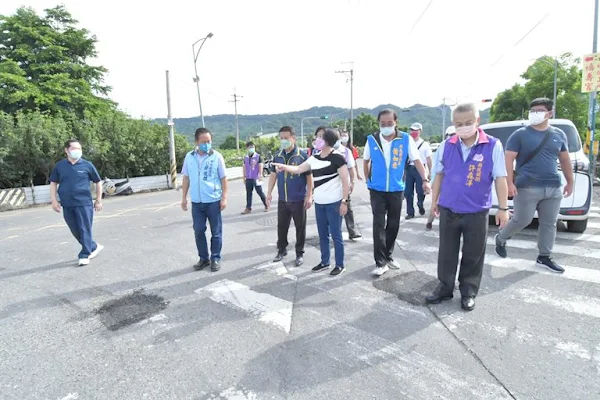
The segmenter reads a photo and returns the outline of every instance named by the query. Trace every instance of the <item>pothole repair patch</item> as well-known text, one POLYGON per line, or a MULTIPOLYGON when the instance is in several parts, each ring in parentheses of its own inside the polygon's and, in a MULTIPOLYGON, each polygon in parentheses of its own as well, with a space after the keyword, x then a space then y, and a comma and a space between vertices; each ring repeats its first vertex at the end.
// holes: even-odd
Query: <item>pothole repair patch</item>
POLYGON ((420 271, 411 271, 388 278, 374 281, 373 284, 375 288, 396 295, 401 300, 405 301, 411 304, 420 306, 425 305, 425 297, 431 294, 436 287, 438 283, 437 279, 420 271))
POLYGON ((112 332, 139 322, 144 320, 158 313, 166 308, 168 303, 160 296, 145 292, 142 288, 132 293, 117 299, 111 300, 103 304, 101 307, 94 311, 106 328, 112 332))

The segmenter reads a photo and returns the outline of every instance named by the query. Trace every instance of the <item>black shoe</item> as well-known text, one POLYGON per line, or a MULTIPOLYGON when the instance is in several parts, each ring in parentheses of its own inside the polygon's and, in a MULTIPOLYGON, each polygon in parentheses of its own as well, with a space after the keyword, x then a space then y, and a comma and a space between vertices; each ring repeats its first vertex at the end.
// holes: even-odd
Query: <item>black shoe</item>
POLYGON ((461 302, 461 308, 466 311, 472 311, 475 307, 475 297, 471 296, 465 296, 467 297, 462 297, 461 302))
POLYGON ((220 270, 220 264, 218 260, 212 260, 210 266, 211 264, 211 271, 215 272, 220 270))
POLYGON ((551 257, 547 256, 538 256, 536 262, 538 266, 542 266, 546 267, 552 271, 553 272, 560 273, 564 273, 565 269, 556 263, 551 257))
POLYGON ((425 209, 421 207, 419 209, 419 213, 421 216, 425 215, 425 209))
POLYGON ((408 220, 415 218, 415 216, 413 215, 406 215, 405 219, 408 220))
POLYGON ((273 258, 273 262, 278 262, 282 261, 285 256, 287 255, 287 251, 286 251, 282 253, 278 253, 274 259, 273 258))
POLYGON ((320 263, 316 266, 312 268, 312 271, 315 272, 319 272, 323 270, 331 268, 330 267, 330 265, 324 265, 320 263))
POLYGON ((427 222, 426 225, 426 229, 428 230, 432 230, 433 225, 432 222, 427 222))
POLYGON ((507 256, 506 243, 502 244, 499 238, 499 234, 496 234, 495 239, 495 250, 498 255, 503 258, 506 258, 507 256))
POLYGON ((345 267, 341 266, 336 266, 330 273, 331 276, 337 276, 341 274, 345 271, 345 267))
POLYGON ((200 260, 192 267, 197 271, 199 271, 207 267, 212 264, 211 263, 210 260, 200 260))
POLYGON ((362 239, 362 235, 360 234, 349 235, 350 240, 362 239))
POLYGON ((295 266, 297 267, 301 267, 299 266, 303 265, 304 261, 302 256, 297 256, 295 260, 295 266))
POLYGON ((427 304, 438 304, 442 302, 443 301, 451 300, 453 298, 453 294, 452 293, 448 294, 443 294, 436 292, 435 292, 431 295, 426 297, 426 300, 425 298, 427 304))

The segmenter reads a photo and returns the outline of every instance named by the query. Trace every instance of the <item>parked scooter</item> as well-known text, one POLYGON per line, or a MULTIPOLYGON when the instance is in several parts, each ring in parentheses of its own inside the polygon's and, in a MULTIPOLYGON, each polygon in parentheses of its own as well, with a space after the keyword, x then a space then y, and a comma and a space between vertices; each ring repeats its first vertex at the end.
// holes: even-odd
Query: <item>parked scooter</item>
POLYGON ((273 161, 272 157, 268 157, 270 158, 265 159, 263 167, 262 175, 263 177, 267 177, 270 174, 271 170, 271 166, 273 161))
POLYGON ((133 190, 132 190, 130 182, 128 178, 119 182, 115 182, 109 178, 105 178, 102 185, 103 190, 102 197, 108 196, 125 195, 129 195, 133 194, 133 190))

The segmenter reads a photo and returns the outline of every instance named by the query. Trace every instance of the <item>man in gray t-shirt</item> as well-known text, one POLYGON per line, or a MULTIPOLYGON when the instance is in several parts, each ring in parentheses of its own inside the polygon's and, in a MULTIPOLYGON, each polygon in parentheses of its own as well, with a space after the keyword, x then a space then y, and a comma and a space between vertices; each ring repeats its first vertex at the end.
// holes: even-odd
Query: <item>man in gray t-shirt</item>
POLYGON ((569 155, 567 137, 563 131, 549 125, 548 119, 552 116, 553 102, 545 97, 531 101, 529 115, 530 125, 515 131, 508 140, 506 147, 506 161, 509 198, 513 196, 514 206, 514 216, 495 238, 497 255, 507 257, 506 243, 511 237, 530 224, 537 209, 539 222, 538 241, 539 254, 537 264, 548 268, 554 272, 563 273, 564 269, 553 261, 551 256, 556 234, 556 224, 562 198, 570 196, 573 189, 573 172, 569 155), (557 158, 560 162, 561 168, 567 182, 565 188, 561 190, 561 179, 558 169, 557 158), (531 157, 541 144, 541 147, 535 156, 531 157), (516 160, 515 174, 513 174, 513 164, 516 160))

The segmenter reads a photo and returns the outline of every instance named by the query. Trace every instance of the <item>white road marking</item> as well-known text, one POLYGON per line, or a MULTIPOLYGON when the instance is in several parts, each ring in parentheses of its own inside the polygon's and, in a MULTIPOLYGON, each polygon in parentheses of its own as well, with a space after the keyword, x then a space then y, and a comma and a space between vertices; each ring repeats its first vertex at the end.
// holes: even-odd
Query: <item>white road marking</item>
POLYGON ((156 212, 161 211, 167 208, 173 207, 173 206, 181 204, 181 202, 179 201, 164 206, 159 208, 155 208, 154 211, 156 212))
POLYGON ((277 275, 293 281, 297 280, 297 276, 289 273, 289 271, 282 262, 278 262, 274 263, 270 262, 265 264, 263 264, 253 268, 259 270, 263 270, 277 275))
POLYGON ((537 266, 534 260, 529 260, 513 258, 502 258, 496 255, 486 255, 485 264, 495 267, 532 271, 541 274, 554 276, 558 278, 562 278, 584 282, 596 283, 600 283, 600 270, 562 265, 565 269, 565 273, 559 274, 547 270, 546 268, 537 266))
POLYGON ((226 305, 246 312, 261 321, 274 326, 289 334, 291 327, 292 311, 293 303, 265 293, 261 293, 251 290, 248 286, 226 279, 224 279, 199 289, 194 292, 199 293, 207 292, 211 294, 210 299, 218 303, 226 305))
MULTIPOLYGON (((528 346, 538 346, 544 348, 552 348, 555 353, 569 359, 577 357, 587 361, 591 360, 591 355, 594 350, 588 350, 584 345, 574 342, 566 342, 561 339, 547 335, 532 334, 521 330, 516 326, 500 326, 485 322, 478 322, 472 319, 466 318, 459 314, 453 313, 442 318, 452 332, 461 335, 460 329, 464 327, 475 327, 477 332, 482 332, 496 338, 504 343, 508 339, 514 340, 521 344, 528 346)), ((512 324, 508 320, 507 323, 512 324)))
POLYGON ((75 400, 79 399, 79 395, 76 391, 75 393, 70 393, 66 396, 60 399, 61 400, 75 400))
POLYGON ((1 242, 17 238, 20 236, 16 235, 13 235, 2 239, 0 239, 0 243, 1 242))
POLYGON ((596 318, 600 318, 600 299, 577 295, 561 295, 560 299, 553 297, 551 292, 545 289, 538 287, 532 288, 527 288, 517 289, 511 297, 530 304, 538 304, 549 305, 566 311, 596 318))
POLYGON ((590 206, 590 211, 595 212, 600 212, 600 207, 596 206, 592 206, 591 208, 590 206))
MULTIPOLYGON (((582 243, 581 242, 579 246, 571 245, 555 244, 553 249, 554 253, 559 253, 573 256, 589 258, 600 259, 600 250, 598 249, 580 246, 586 243, 582 243)), ((515 239, 511 239, 507 244, 508 248, 512 247, 529 250, 537 250, 537 243, 533 241, 515 239)), ((435 231, 423 231, 411 228, 405 228, 401 227, 402 232, 417 235, 434 238, 439 238, 439 232, 435 231)), ((493 237, 488 237, 487 244, 494 246, 495 242, 493 237)), ((408 245, 408 251, 412 245, 408 245)))
POLYGON ((239 390, 234 387, 222 391, 217 396, 213 395, 208 399, 215 400, 257 400, 258 398, 256 394, 250 391, 244 390, 239 390))

